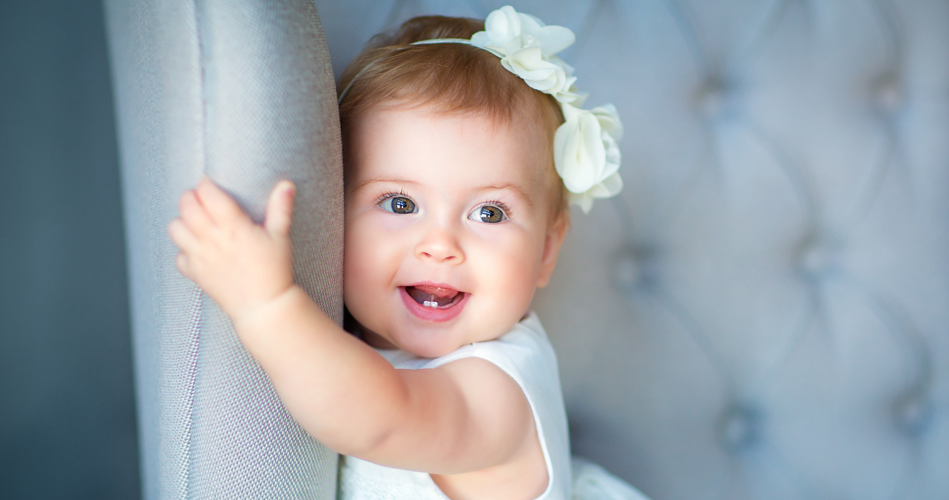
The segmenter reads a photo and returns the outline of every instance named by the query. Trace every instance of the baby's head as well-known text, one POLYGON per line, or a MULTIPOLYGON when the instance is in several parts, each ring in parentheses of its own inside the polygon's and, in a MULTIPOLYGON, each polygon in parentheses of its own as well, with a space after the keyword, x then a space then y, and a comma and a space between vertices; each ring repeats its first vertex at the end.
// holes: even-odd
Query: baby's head
MULTIPOLYGON (((383 109, 416 109, 442 116, 465 116, 489 121, 497 126, 515 128, 536 135, 537 142, 544 144, 534 153, 542 156, 543 180, 550 191, 542 202, 550 208, 550 224, 569 216, 566 190, 554 167, 553 142, 556 129, 563 121, 563 115, 556 100, 551 96, 532 89, 520 78, 503 68, 496 56, 475 47, 454 43, 410 45, 415 42, 445 38, 468 39, 475 33, 484 30, 484 22, 475 19, 434 16, 422 16, 407 21, 396 31, 379 35, 346 67, 337 87, 345 90, 345 97, 340 103, 340 118, 343 134, 344 158, 348 160, 352 155, 350 138, 358 119, 383 109)), ((350 162, 345 161, 347 178, 353 173, 350 162)))
POLYGON ((527 314, 535 289, 547 285, 568 225, 567 191, 554 163, 554 138, 565 118, 556 99, 534 89, 505 67, 492 52, 462 43, 410 44, 429 39, 468 39, 484 28, 484 23, 464 18, 422 17, 409 20, 395 33, 380 36, 345 69, 339 83, 345 171, 346 221, 344 284, 346 306, 367 341, 378 347, 397 347, 423 357, 440 357, 468 343, 497 339, 527 314))

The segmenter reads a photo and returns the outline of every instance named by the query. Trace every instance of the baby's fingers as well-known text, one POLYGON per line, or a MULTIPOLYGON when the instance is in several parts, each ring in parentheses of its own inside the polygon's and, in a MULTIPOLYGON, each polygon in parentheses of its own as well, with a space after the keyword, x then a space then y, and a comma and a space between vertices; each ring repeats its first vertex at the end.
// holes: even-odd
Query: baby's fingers
POLYGON ((180 221, 192 232, 199 235, 204 234, 214 225, 206 210, 197 198, 195 192, 190 190, 183 193, 179 200, 179 207, 180 221))
POLYGON ((212 221, 217 224, 228 224, 232 223, 236 220, 250 220, 242 209, 233 198, 219 187, 206 176, 199 183, 195 190, 198 199, 201 204, 207 211, 212 221))
POLYGON ((186 253, 184 252, 179 252, 176 256, 175 261, 175 265, 179 272, 184 276, 189 279, 194 280, 193 272, 191 268, 191 263, 186 253))
POLYGON ((270 194, 267 207, 264 225, 266 229, 271 236, 280 237, 285 237, 289 234, 292 218, 293 205, 295 194, 295 187, 293 183, 289 181, 280 181, 270 194))
POLYGON ((182 220, 179 218, 172 221, 169 225, 167 230, 170 237, 173 242, 178 248, 184 252, 194 252, 199 246, 198 241, 182 220))

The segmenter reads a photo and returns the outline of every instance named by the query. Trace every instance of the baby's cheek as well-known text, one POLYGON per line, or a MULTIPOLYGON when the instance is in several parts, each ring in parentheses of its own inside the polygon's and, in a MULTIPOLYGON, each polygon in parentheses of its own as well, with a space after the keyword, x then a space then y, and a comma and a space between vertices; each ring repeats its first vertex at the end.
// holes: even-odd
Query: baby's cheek
POLYGON ((345 236, 343 277, 344 281, 344 296, 347 303, 356 296, 356 292, 360 290, 366 291, 366 279, 373 274, 374 251, 377 247, 376 243, 366 237, 366 233, 355 228, 347 226, 347 231, 345 236))
POLYGON ((380 295, 384 295, 390 289, 405 250, 396 235, 374 223, 366 217, 358 217, 347 223, 344 252, 344 297, 348 306, 352 309, 351 301, 378 302, 380 295))
POLYGON ((497 267, 496 278, 499 282, 499 286, 507 296, 507 300, 511 301, 513 307, 520 307, 529 304, 533 295, 539 271, 539 259, 533 246, 526 241, 518 240, 504 248, 497 249, 503 254, 493 261, 497 267))

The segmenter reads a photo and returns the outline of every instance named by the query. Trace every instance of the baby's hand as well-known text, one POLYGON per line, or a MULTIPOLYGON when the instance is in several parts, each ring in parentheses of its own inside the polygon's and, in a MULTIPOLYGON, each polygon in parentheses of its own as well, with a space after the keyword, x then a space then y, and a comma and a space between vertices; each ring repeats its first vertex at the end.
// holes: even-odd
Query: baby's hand
POLYGON ((288 181, 279 182, 271 193, 266 209, 265 221, 263 226, 255 224, 232 198, 205 176, 195 188, 184 193, 179 200, 179 216, 169 224, 168 231, 172 240, 180 250, 176 258, 176 266, 182 274, 196 283, 229 314, 235 323, 281 295, 293 286, 292 269, 292 249, 289 235, 295 191, 294 185, 288 181))

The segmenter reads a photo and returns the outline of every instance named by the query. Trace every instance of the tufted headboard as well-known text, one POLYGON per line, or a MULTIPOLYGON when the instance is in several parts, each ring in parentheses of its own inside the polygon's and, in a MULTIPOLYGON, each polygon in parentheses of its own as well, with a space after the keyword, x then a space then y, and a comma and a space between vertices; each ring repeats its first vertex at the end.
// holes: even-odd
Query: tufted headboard
MULTIPOLYGON (((597 460, 657 500, 744 499, 945 500, 949 492, 949 2, 880 0, 536 0, 511 2, 516 9, 574 29, 579 41, 564 53, 594 105, 613 101, 624 119, 623 170, 626 188, 621 198, 596 204, 590 216, 577 213, 551 286, 538 296, 535 305, 558 351, 574 452, 597 460)), ((415 15, 434 13, 482 18, 502 1, 317 1, 337 75, 371 35, 415 15)))

